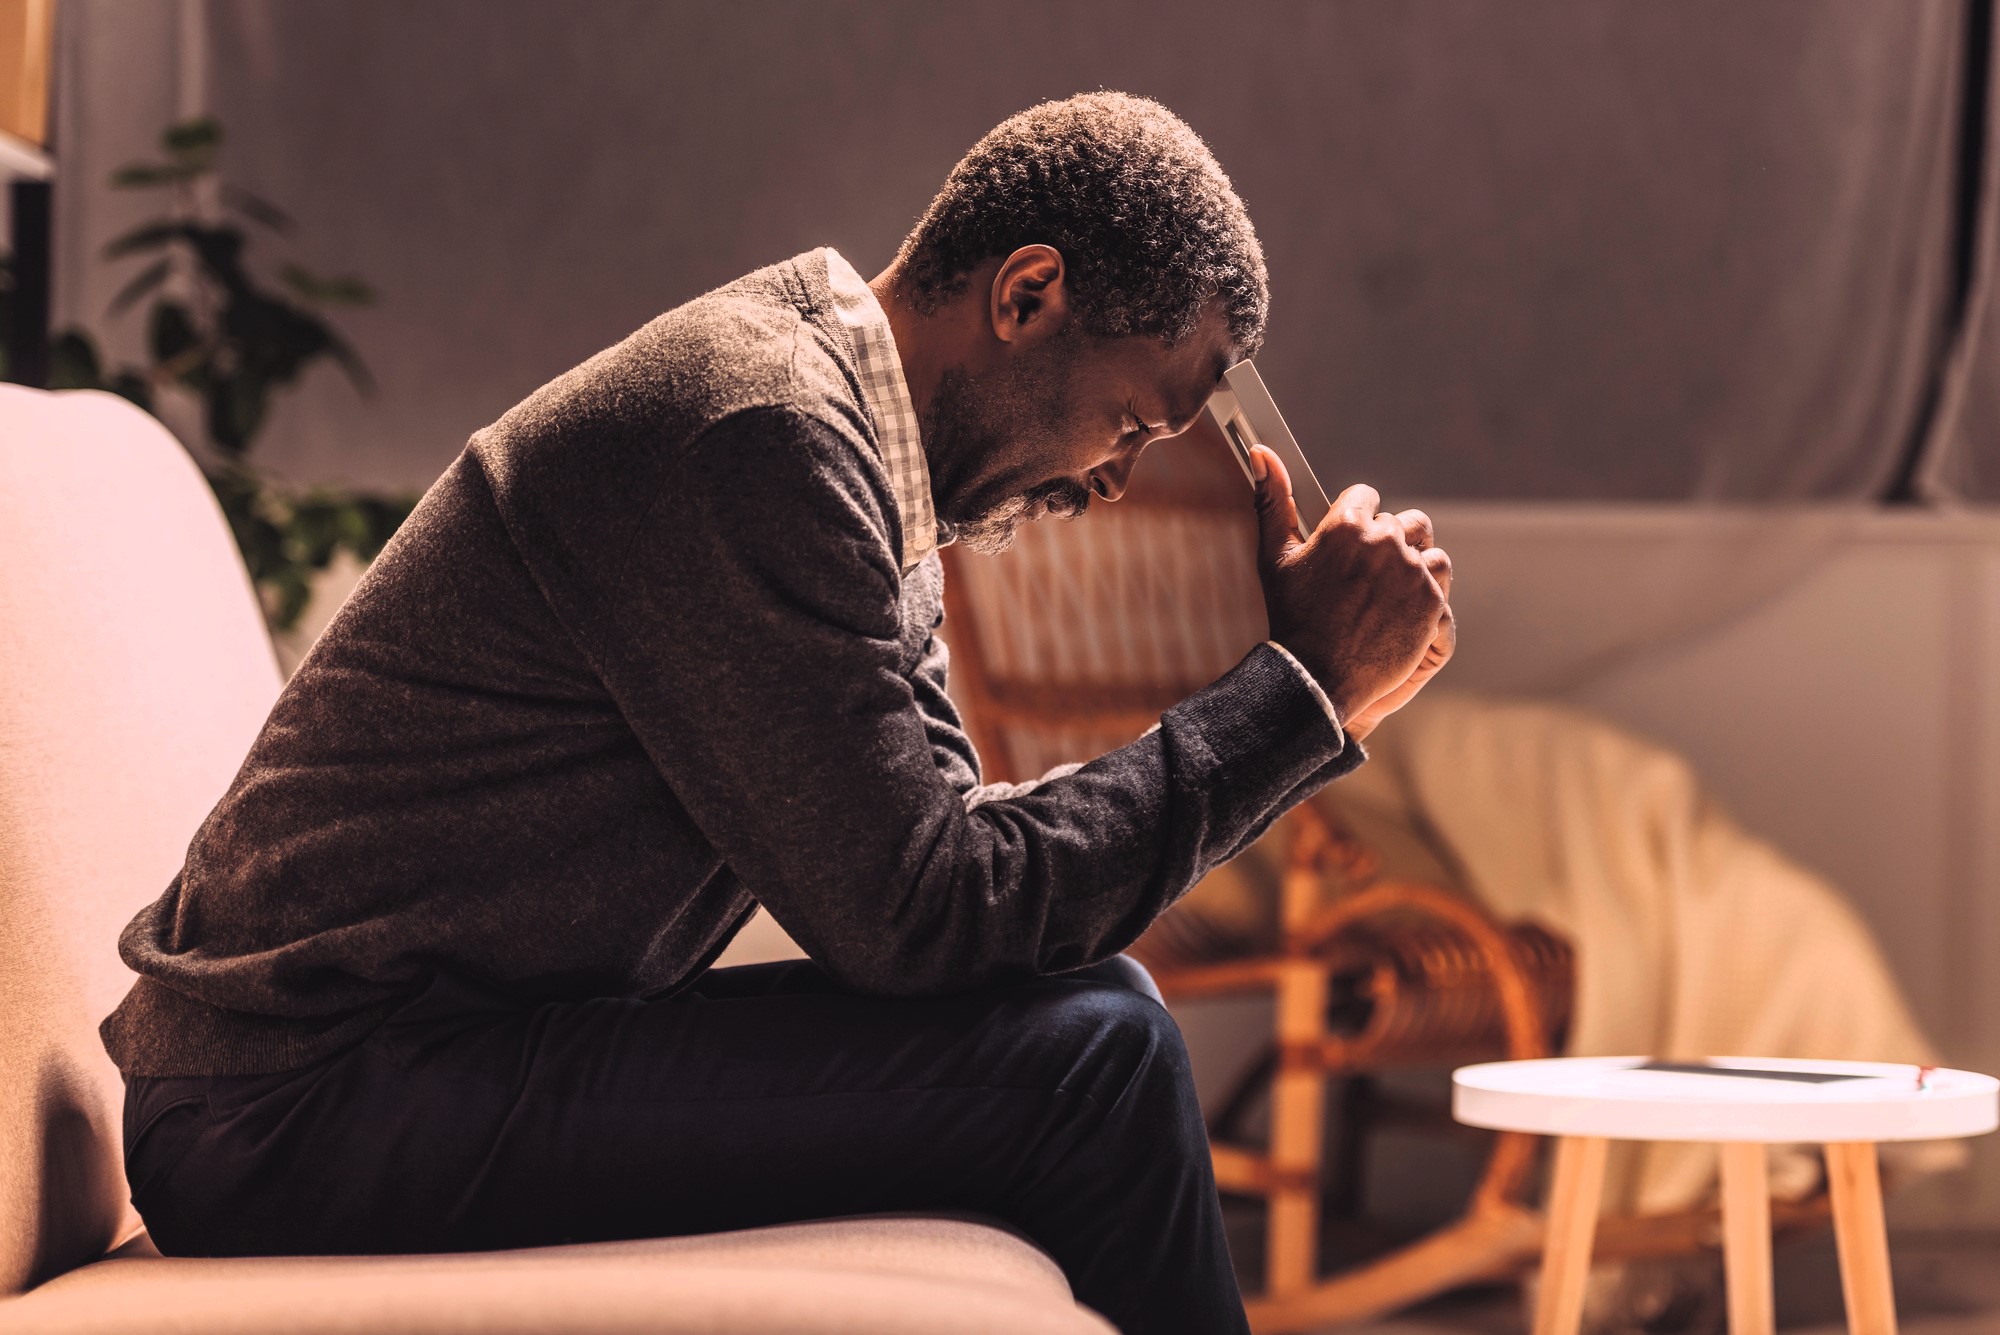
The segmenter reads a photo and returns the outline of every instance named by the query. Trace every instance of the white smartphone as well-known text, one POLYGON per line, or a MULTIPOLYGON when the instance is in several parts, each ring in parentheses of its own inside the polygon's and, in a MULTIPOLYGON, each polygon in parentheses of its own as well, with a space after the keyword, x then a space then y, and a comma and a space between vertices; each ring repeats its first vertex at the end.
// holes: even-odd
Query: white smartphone
POLYGON ((1255 481, 1250 462, 1250 446, 1260 444, 1273 451, 1286 466, 1304 536, 1313 533, 1330 509, 1330 501, 1277 408, 1257 368, 1247 359, 1231 367, 1206 404, 1205 411, 1218 429, 1254 488, 1255 481))

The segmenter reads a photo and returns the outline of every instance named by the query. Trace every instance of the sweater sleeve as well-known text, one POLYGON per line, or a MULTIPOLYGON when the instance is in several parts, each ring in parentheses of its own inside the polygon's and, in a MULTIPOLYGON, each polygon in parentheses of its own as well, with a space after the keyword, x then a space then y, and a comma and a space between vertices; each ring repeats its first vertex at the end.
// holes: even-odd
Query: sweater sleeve
POLYGON ((669 785, 722 858, 805 951, 833 976, 862 991, 911 995, 964 989, 1009 977, 1074 970, 1121 951, 1194 882, 1270 821, 1292 795, 1360 759, 1295 670, 1267 644, 1163 716, 1158 730, 1018 796, 967 804, 957 764, 939 762, 937 738, 901 655, 897 574, 880 485, 855 461, 858 443, 813 418, 777 407, 738 413, 709 429, 671 470, 599 605, 610 612, 590 635, 604 682, 669 785))
POLYGON ((922 656, 910 678, 915 704, 921 714, 935 765, 950 786, 964 797, 976 791, 981 780, 980 762, 954 701, 948 693, 949 651, 946 642, 933 635, 928 639, 922 656))

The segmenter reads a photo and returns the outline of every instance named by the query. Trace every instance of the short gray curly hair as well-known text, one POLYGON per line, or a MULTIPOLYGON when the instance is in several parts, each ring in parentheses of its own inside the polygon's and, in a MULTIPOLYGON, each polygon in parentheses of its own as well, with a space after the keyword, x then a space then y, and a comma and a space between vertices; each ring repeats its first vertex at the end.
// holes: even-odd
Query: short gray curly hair
POLYGON ((897 254, 907 300, 927 314, 964 289, 973 268, 1030 244, 1049 244, 1063 255, 1073 309, 1085 331, 1103 337, 1146 336, 1174 344, 1192 333, 1210 302, 1221 300, 1233 341, 1245 356, 1260 347, 1268 310, 1268 281, 1261 248, 1242 202, 1209 149, 1187 124, 1154 100, 1116 92, 1096 92, 1043 103, 1012 116, 981 139, 959 163, 897 254))

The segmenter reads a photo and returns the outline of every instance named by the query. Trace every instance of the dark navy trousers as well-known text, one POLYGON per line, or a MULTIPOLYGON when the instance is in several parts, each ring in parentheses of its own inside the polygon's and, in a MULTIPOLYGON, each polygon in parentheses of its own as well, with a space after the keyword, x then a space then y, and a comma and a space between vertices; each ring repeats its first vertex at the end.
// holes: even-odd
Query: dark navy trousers
POLYGON ((1128 1334, 1246 1332, 1183 1041, 1142 968, 1123 957, 1089 971, 934 999, 856 996, 805 961, 713 970, 674 998, 526 1005, 443 975, 357 1046, 304 1069, 269 1076, 132 1078, 126 1108, 127 1165, 135 1203, 163 1253, 187 1255, 308 1254, 462 1251, 717 1231, 875 1212, 973 1212, 1002 1220, 1039 1244, 1065 1270, 1076 1296, 1128 1334))

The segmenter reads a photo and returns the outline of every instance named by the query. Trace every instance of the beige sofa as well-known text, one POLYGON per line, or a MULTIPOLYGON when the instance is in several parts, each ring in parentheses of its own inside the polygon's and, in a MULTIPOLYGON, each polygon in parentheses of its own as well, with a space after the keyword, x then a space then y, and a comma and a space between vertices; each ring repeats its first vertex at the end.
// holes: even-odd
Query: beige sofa
POLYGON ((194 828, 229 780, 280 687, 272 651, 241 563, 207 489, 182 449, 154 420, 113 396, 0 387, 0 1331, 10 1332, 742 1332, 1038 1332, 1105 1335, 1108 1325, 1075 1304, 1057 1267, 1027 1242, 998 1228, 959 1219, 875 1218, 810 1223, 723 1235, 453 1256, 201 1260, 158 1257, 128 1202, 120 1158, 121 1084, 94 1031, 131 979, 114 952, 119 928, 172 877, 194 828))

